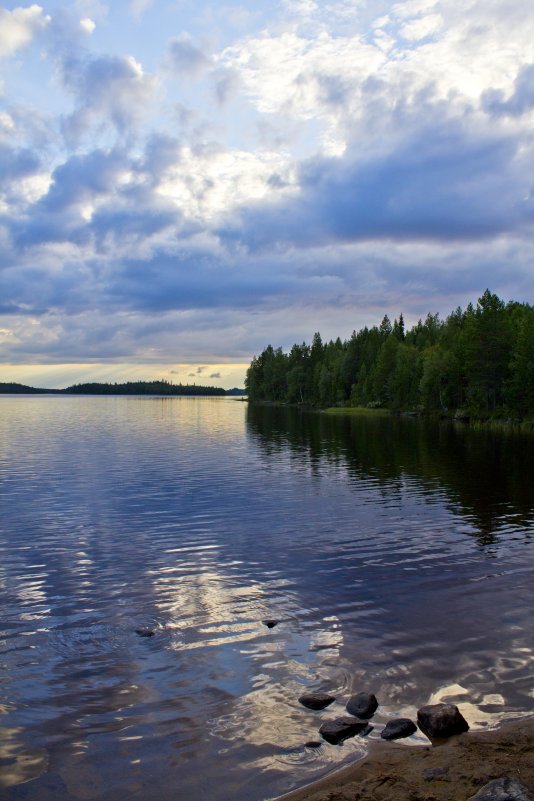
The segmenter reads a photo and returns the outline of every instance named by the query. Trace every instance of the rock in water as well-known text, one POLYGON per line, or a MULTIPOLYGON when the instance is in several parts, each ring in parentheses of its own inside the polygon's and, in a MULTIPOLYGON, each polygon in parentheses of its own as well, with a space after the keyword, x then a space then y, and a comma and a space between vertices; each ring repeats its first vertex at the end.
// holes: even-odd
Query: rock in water
POLYGON ((417 728, 413 721, 407 718, 397 718, 389 721, 381 733, 381 738, 387 740, 393 740, 407 737, 413 734, 417 731, 417 728))
POLYGON ((440 703, 442 704, 428 705, 424 706, 417 711, 417 720, 419 727, 427 737, 431 739, 438 738, 445 738, 468 731, 469 725, 458 709, 456 705, 440 703))
POLYGON ((335 697, 324 693, 309 693, 301 696, 298 700, 303 706, 313 710, 321 710, 328 706, 335 701, 335 697))
POLYGON ((266 619, 261 622, 268 628, 274 628, 279 622, 278 620, 272 619, 266 619))
POLYGON ((517 780, 507 777, 503 777, 490 782, 483 787, 473 796, 468 799, 468 801, 534 801, 534 797, 529 791, 527 787, 517 780))
POLYGON ((135 629, 135 633, 142 637, 151 637, 155 635, 155 634, 154 630, 147 627, 145 627, 141 628, 135 629))
POLYGON ((313 749, 317 749, 321 747, 323 744, 319 741, 309 741, 305 743, 305 747, 313 749))
POLYGON ((341 717, 326 721, 320 726, 319 732, 326 741, 332 744, 337 744, 350 737, 363 732, 368 726, 367 722, 353 717, 341 717))
POLYGON ((377 700, 374 694, 370 694, 362 692, 352 696, 346 704, 346 708, 349 713, 357 717, 366 719, 371 718, 378 706, 377 700))

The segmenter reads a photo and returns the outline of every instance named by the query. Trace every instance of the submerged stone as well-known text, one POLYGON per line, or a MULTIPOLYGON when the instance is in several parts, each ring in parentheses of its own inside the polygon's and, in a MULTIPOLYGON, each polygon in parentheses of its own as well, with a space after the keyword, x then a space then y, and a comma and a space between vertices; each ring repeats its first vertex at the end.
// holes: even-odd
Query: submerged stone
POLYGON ((153 629, 146 627, 141 627, 143 628, 139 628, 135 629, 135 633, 139 635, 141 637, 151 637, 155 635, 155 631, 153 629))
POLYGON ((308 708, 314 710, 321 710, 328 706, 335 701, 335 697, 332 696, 325 693, 311 693, 307 694, 304 694, 298 698, 299 703, 308 708))
POLYGON ((305 747, 309 748, 316 749, 320 748, 322 746, 322 742, 318 741, 309 741, 305 743, 305 747))
POLYGON ((490 782, 480 789, 475 795, 470 797, 467 801, 534 801, 534 797, 530 792, 527 787, 517 780, 507 777, 503 777, 490 782))
POLYGON ((410 736, 416 732, 417 728, 415 724, 411 719, 405 718, 397 718, 389 721, 381 733, 381 738, 387 740, 393 740, 403 738, 410 736))
POLYGON ((468 731, 469 725, 458 709, 457 705, 441 703, 442 704, 427 705, 419 709, 417 713, 417 718, 418 726, 425 735, 431 739, 436 738, 445 738, 468 731))
POLYGON ((422 775, 425 781, 450 781, 449 774, 449 767, 448 766, 444 767, 427 768, 422 771, 422 775))
POLYGON ((348 738, 364 732, 368 727, 367 722, 353 717, 341 717, 326 721, 320 727, 319 732, 326 741, 332 744, 337 744, 348 738))
POLYGON ((378 707, 378 703, 374 694, 371 694, 362 692, 352 696, 346 704, 346 708, 349 713, 357 717, 366 719, 372 717, 372 716, 378 707))

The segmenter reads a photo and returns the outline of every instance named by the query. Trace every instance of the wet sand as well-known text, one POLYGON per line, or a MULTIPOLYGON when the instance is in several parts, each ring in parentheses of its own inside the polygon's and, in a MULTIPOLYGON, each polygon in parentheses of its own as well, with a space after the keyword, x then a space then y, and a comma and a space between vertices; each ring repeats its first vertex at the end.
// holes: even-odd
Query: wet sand
POLYGON ((504 724, 499 730, 470 732, 450 739, 440 745, 416 747, 407 747, 398 743, 377 742, 372 744, 368 757, 312 784, 283 796, 277 801, 466 801, 485 784, 493 779, 505 776, 518 779, 534 794, 534 718, 504 724))

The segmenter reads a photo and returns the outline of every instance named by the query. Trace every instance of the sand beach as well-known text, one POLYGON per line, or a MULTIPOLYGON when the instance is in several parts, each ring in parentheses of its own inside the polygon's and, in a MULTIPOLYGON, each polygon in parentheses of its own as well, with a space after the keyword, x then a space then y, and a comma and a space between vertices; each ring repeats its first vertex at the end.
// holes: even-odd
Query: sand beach
POLYGON ((489 731, 472 731, 453 737, 439 745, 408 747, 399 743, 376 742, 371 745, 369 754, 365 759, 323 778, 312 784, 283 796, 277 801, 466 801, 491 780, 505 776, 518 780, 534 794, 534 717, 505 723, 501 728, 489 731))

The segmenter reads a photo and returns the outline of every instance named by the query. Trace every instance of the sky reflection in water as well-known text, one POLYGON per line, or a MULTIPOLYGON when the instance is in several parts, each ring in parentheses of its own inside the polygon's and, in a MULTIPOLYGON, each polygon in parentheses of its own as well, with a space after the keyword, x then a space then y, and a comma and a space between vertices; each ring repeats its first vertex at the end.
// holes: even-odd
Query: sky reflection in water
POLYGON ((530 613, 533 598, 532 563, 534 448, 532 441, 425 425, 409 420, 355 418, 335 419, 288 410, 252 409, 232 399, 0 398, 1 457, 0 586, 1 603, 0 786, 6 799, 153 799, 210 797, 214 801, 260 801, 306 782, 343 759, 364 753, 367 742, 358 737, 339 747, 305 748, 305 742, 316 739, 321 720, 342 712, 350 691, 373 690, 381 701, 371 739, 390 715, 414 715, 419 705, 445 696, 458 702, 472 725, 482 727, 532 711, 530 613), (321 713, 308 712, 295 701, 304 689, 328 690, 339 697, 335 705, 321 713), (156 636, 142 639, 134 632, 140 626, 155 627, 156 636), (260 623, 265 616, 282 621, 271 631, 260 623))

